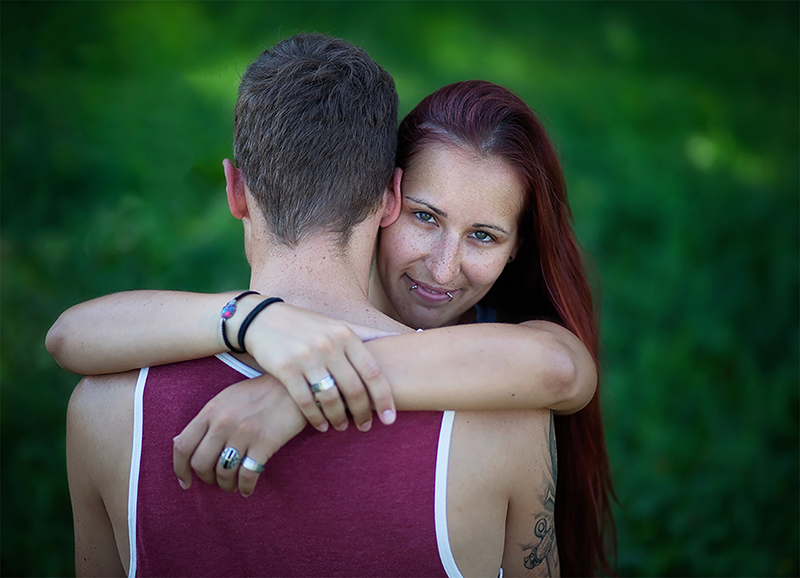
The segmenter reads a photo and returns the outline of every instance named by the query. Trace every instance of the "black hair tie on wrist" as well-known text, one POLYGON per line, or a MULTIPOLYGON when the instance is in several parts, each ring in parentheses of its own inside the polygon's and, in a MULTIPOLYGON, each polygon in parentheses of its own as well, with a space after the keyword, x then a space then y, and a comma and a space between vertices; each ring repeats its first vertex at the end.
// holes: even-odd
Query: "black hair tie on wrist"
POLYGON ((254 307, 244 320, 240 328, 238 336, 239 344, 242 349, 241 353, 246 353, 246 349, 244 341, 247 329, 256 316, 267 307, 272 304, 284 301, 280 298, 274 297, 266 299, 254 307))
POLYGON ((254 294, 260 294, 255 291, 246 291, 232 299, 224 306, 220 313, 221 321, 221 332, 224 343, 229 350, 236 353, 244 353, 244 350, 238 350, 231 344, 227 336, 226 325, 226 321, 232 317, 236 311, 236 304, 237 300, 247 295, 254 294))

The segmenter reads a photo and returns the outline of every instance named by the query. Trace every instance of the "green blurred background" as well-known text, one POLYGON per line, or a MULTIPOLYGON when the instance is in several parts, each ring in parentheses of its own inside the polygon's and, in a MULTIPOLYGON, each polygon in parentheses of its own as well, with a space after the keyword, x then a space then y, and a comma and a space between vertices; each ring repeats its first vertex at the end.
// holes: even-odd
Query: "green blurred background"
POLYGON ((59 369, 44 349, 44 333, 62 310, 79 301, 124 289, 155 288, 215 291, 243 288, 248 280, 239 224, 228 214, 220 160, 231 155, 231 116, 239 74, 261 50, 298 31, 328 32, 362 46, 396 78, 404 115, 425 95, 448 82, 480 77, 511 87, 545 118, 563 157, 579 238, 596 265, 602 302, 603 388, 607 435, 618 496, 619 570, 623 576, 798 576, 798 504, 798 310, 799 6, 797 2, 629 3, 535 2, 406 3, 106 2, 0 3, 2 55, 2 277, 1 378, 2 410, 2 575, 66 575, 73 572, 71 515, 63 457, 65 406, 77 378, 59 369))

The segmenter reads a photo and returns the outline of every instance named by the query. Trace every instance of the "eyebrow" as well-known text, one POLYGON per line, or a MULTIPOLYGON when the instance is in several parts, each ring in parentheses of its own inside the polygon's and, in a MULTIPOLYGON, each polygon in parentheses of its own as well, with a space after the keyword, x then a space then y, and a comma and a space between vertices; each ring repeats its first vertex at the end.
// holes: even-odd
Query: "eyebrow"
POLYGON ((446 218, 448 216, 446 212, 434 206, 423 200, 408 196, 404 198, 413 202, 424 206, 428 208, 430 212, 434 213, 439 216, 446 218))
MULTIPOLYGON (((444 218, 448 216, 446 212, 434 206, 423 200, 408 196, 403 197, 413 202, 424 206, 431 212, 444 218)), ((472 227, 480 229, 489 229, 498 231, 507 236, 510 236, 510 232, 500 226, 484 223, 473 223, 472 227)))

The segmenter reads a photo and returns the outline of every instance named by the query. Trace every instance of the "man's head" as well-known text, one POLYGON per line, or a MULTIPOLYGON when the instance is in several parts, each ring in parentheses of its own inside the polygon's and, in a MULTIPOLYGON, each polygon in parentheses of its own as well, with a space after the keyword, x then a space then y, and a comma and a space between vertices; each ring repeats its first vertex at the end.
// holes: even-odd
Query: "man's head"
POLYGON ((343 246, 348 242, 351 228, 379 209, 393 173, 396 147, 397 97, 393 79, 361 49, 342 40, 314 34, 300 34, 284 40, 265 52, 249 66, 240 83, 234 122, 234 158, 263 214, 268 228, 278 242, 294 246, 309 233, 334 232, 343 246))

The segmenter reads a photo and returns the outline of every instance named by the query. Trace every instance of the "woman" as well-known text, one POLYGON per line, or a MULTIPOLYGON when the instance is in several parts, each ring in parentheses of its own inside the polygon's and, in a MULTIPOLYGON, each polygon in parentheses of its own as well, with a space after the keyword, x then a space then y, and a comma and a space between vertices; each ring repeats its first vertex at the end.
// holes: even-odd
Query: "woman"
MULTIPOLYGON (((424 351, 415 352, 403 335, 380 340, 381 348, 397 339, 399 360, 446 359, 472 362, 484 354, 487 363, 471 363, 471 374, 486 367, 498 387, 486 388, 480 376, 449 378, 424 368, 418 376, 406 361, 394 373, 384 363, 381 376, 373 367, 374 359, 341 324, 301 312, 285 304, 274 305, 256 318, 240 346, 247 346, 260 365, 284 383, 312 424, 324 430, 324 420, 307 387, 328 373, 334 377, 359 428, 368 430, 372 410, 358 383, 363 380, 383 421, 392 422, 393 410, 384 379, 388 379, 396 400, 405 395, 399 383, 405 379, 422 399, 397 404, 403 409, 485 409, 541 407, 573 412, 584 406, 586 349, 593 367, 598 361, 598 331, 591 296, 571 226, 562 171, 552 144, 532 111, 510 91, 480 80, 446 86, 423 100, 399 125, 398 166, 404 173, 393 182, 403 195, 401 218, 382 231, 370 297, 377 306, 400 322, 424 329, 460 325, 454 328, 425 331, 424 351), (483 204, 479 193, 464 205, 458 194, 472 185, 490 187, 472 167, 491 163, 514 191, 505 205, 495 196, 483 204), (295 346, 295 335, 321 334, 325 337, 311 355, 307 346, 295 346), (548 355, 559 352, 572 363, 564 373, 548 355), (473 321, 493 321, 496 314, 499 321, 521 323, 468 326, 473 321), (581 373, 581 394, 575 391, 572 371, 581 373), (524 383, 531 385, 519 398, 514 397, 524 383), (571 385, 552 391, 553 377, 557 383, 571 385), (520 355, 521 342, 530 348, 520 355), (504 361, 492 368, 488 361, 504 361)), ((71 309, 62 316, 48 335, 48 348, 65 368, 85 373, 102 373, 226 352, 219 333, 219 308, 229 297, 147 293, 139 296, 112 296, 71 309), (115 334, 120 321, 129 326, 128 338, 115 334)), ((598 398, 596 394, 581 412, 555 418, 559 445, 556 526, 563 575, 587 575, 612 572, 602 544, 606 524, 613 525, 610 508, 611 485, 598 398)), ((322 408, 334 427, 346 427, 344 408, 338 396, 323 399, 322 408)), ((242 297, 240 313, 231 318, 230 336, 259 299, 242 297)), ((596 376, 592 366, 589 382, 594 385, 596 376)))

